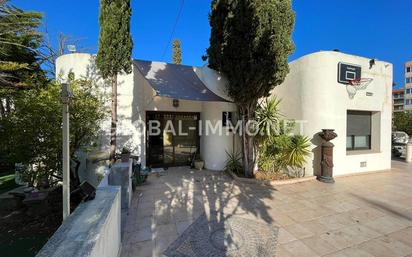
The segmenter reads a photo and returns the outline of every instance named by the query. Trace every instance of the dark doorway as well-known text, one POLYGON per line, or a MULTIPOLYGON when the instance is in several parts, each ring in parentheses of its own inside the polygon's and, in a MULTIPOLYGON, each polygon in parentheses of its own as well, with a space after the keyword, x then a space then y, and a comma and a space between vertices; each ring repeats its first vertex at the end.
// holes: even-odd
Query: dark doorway
POLYGON ((146 145, 147 151, 146 161, 148 166, 155 167, 186 166, 190 164, 191 158, 196 151, 199 153, 200 136, 199 135, 199 125, 200 113, 167 112, 159 112, 151 111, 146 113, 147 137, 146 145), (150 121, 153 124, 157 123, 159 125, 160 133, 149 133, 149 125, 150 121))

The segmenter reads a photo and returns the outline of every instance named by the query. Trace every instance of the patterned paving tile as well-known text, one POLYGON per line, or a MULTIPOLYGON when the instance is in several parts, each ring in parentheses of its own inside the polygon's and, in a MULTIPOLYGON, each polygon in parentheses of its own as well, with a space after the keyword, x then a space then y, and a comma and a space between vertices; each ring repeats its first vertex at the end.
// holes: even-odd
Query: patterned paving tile
POLYGON ((209 220, 206 215, 202 215, 165 251, 165 255, 169 257, 246 257, 254 256, 267 257, 275 257, 277 242, 278 228, 268 224, 261 223, 235 216, 228 217, 221 220, 209 220))
POLYGON ((394 161, 392 171, 366 175, 336 178, 336 183, 331 185, 313 181, 270 188, 257 185, 246 185, 235 182, 222 173, 207 171, 193 171, 185 167, 170 168, 164 176, 150 176, 147 183, 139 187, 125 224, 122 257, 164 257, 165 252, 169 257, 214 256, 238 257, 243 256, 297 257, 302 256, 343 257, 412 256, 412 165, 394 161))

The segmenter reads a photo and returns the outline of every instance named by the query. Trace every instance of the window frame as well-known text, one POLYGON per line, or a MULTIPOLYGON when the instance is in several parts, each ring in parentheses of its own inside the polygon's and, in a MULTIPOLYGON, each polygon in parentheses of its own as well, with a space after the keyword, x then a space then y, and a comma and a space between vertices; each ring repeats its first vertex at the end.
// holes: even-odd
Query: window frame
POLYGON ((369 135, 360 135, 362 136, 366 136, 368 139, 368 146, 366 147, 355 147, 355 135, 348 135, 348 122, 347 122, 346 127, 346 139, 347 141, 349 136, 351 139, 351 146, 353 147, 348 148, 347 144, 346 147, 346 151, 351 152, 351 151, 368 150, 372 150, 372 117, 373 113, 369 111, 353 110, 347 110, 347 121, 348 121, 348 115, 351 113, 368 113, 369 118, 370 120, 369 122, 370 126, 369 131, 369 135))

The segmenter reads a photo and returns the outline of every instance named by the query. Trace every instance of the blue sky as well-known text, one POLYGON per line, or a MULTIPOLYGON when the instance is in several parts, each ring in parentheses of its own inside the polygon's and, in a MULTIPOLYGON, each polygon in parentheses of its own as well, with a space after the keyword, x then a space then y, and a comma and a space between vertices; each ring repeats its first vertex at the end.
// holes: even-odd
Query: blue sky
MULTIPOLYGON (((293 36, 296 47, 295 53, 291 56, 290 61, 296 59, 306 54, 322 50, 339 49, 343 52, 387 61, 394 64, 394 80, 398 86, 403 86, 403 66, 405 62, 412 59, 412 19, 410 19, 412 11, 412 0, 397 0, 393 1, 381 0, 293 0, 293 7, 296 13, 296 22, 293 36)), ((171 49, 168 43, 182 0, 131 0, 133 10, 132 25, 132 34, 134 43, 133 58, 140 59, 170 61, 171 57, 171 49), (166 52, 163 56, 166 47, 166 52)), ((82 39, 80 45, 88 47, 90 52, 96 52, 99 32, 98 24, 99 0, 10 0, 13 4, 26 10, 34 10, 42 12, 45 16, 44 20, 52 37, 56 38, 59 31, 82 39)), ((201 58, 208 46, 210 30, 208 19, 210 0, 184 0, 182 15, 178 21, 174 36, 182 40, 183 63, 191 65, 203 65, 201 58)))

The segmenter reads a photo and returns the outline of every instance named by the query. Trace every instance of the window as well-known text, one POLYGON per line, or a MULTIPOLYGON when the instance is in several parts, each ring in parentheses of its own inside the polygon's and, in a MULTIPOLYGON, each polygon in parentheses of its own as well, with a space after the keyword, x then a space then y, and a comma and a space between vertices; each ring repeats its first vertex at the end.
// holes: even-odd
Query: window
POLYGON ((412 99, 406 99, 405 104, 408 105, 412 105, 412 99))
POLYGON ((406 67, 406 72, 411 72, 411 67, 406 67))
POLYGON ((409 77, 406 78, 406 83, 410 83, 411 82, 411 78, 409 77))
POLYGON ((364 111, 347 111, 347 141, 346 146, 347 150, 366 150, 371 149, 371 127, 372 113, 364 111))
POLYGON ((406 94, 411 94, 411 90, 412 90, 411 88, 407 88, 409 89, 406 89, 406 94))

